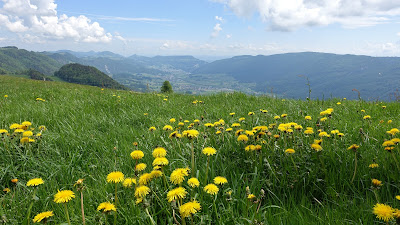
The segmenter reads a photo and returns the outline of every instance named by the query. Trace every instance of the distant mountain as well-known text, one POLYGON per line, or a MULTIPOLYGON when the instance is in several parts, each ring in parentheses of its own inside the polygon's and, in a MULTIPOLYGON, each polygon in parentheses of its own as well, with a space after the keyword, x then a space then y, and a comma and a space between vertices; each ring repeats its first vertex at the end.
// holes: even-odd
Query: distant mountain
POLYGON ((340 55, 324 53, 305 52, 303 53, 291 53, 265 56, 261 55, 257 56, 239 56, 227 59, 219 60, 202 66, 193 72, 193 76, 209 75, 212 74, 215 76, 223 75, 231 77, 237 80, 241 83, 254 84, 252 90, 263 93, 267 93, 272 90, 275 94, 293 98, 304 98, 308 95, 307 78, 309 79, 311 90, 312 88, 311 96, 315 98, 329 97, 331 96, 353 98, 358 95, 352 89, 360 91, 362 97, 366 99, 389 99, 391 95, 395 94, 396 89, 400 87, 400 57, 377 57, 350 55, 340 55))
POLYGON ((53 53, 68 53, 75 56, 76 57, 80 58, 89 57, 95 57, 93 58, 101 57, 118 58, 124 58, 124 57, 120 55, 109 51, 97 52, 93 51, 85 52, 78 52, 67 50, 60 50, 53 53))
POLYGON ((19 49, 16 47, 11 46, 7 47, 0 48, 0 71, 4 71, 8 72, 13 73, 21 71, 25 71, 29 69, 33 69, 42 73, 46 75, 51 75, 63 65, 55 60, 50 58, 43 54, 36 52, 28 51, 23 49, 19 49))
POLYGON ((86 66, 75 63, 71 63, 73 64, 68 64, 61 67, 58 71, 53 74, 58 77, 67 82, 94 86, 117 89, 128 90, 128 89, 111 78, 94 67, 90 66, 86 66))

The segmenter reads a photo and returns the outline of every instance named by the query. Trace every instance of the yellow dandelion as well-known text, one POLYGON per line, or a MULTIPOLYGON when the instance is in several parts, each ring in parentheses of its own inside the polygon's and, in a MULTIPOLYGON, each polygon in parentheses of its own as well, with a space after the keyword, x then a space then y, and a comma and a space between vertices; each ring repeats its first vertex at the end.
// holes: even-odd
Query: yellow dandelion
POLYGON ((172 131, 173 130, 172 126, 168 125, 165 125, 163 128, 164 131, 172 131))
POLYGON ((124 178, 123 186, 127 188, 133 187, 131 186, 134 184, 136 184, 136 179, 134 178, 126 178, 125 180, 124 178))
POLYGON ((372 185, 375 187, 379 187, 383 185, 382 183, 383 182, 377 179, 372 179, 372 185))
POLYGON ((218 193, 219 189, 215 184, 209 184, 205 186, 204 189, 205 192, 212 195, 216 195, 218 193))
POLYGON ((180 199, 184 199, 187 193, 188 193, 185 188, 181 187, 177 187, 179 188, 176 188, 172 190, 170 190, 167 194, 167 198, 168 202, 176 201, 176 200, 180 199))
POLYGON ((188 138, 190 139, 197 138, 199 134, 200 133, 196 130, 186 130, 184 131, 183 132, 183 136, 188 138))
POLYGON ((140 163, 135 166, 135 171, 140 172, 146 169, 146 167, 147 167, 145 163, 140 163))
POLYGON ((152 180, 153 176, 152 177, 151 173, 146 173, 142 174, 139 178, 139 184, 142 185, 146 185, 152 180))
POLYGON ((149 131, 155 131, 156 129, 157 128, 153 126, 149 128, 149 131))
POLYGON ((16 178, 12 179, 11 178, 11 182, 15 184, 18 182, 18 179, 16 178))
POLYGON ((200 203, 195 200, 194 201, 186 203, 180 206, 179 209, 181 216, 184 218, 188 217, 196 213, 201 210, 201 207, 200 203))
POLYGON ((360 146, 356 144, 352 144, 351 146, 346 149, 350 150, 357 150, 360 146))
POLYGON ((44 183, 43 179, 41 178, 36 178, 29 180, 26 185, 29 186, 37 186, 44 183))
POLYGON ((143 198, 150 193, 150 188, 146 186, 142 185, 140 186, 138 186, 135 191, 134 196, 137 198, 141 198, 141 199, 143 198))
POLYGON ((387 205, 378 203, 373 207, 373 212, 376 216, 377 218, 386 222, 393 219, 394 218, 393 211, 394 211, 393 208, 387 205))
POLYGON ((161 177, 163 173, 161 172, 163 171, 157 170, 153 170, 150 174, 153 180, 153 178, 156 178, 161 177))
POLYGON ((371 119, 371 116, 369 115, 367 115, 363 117, 364 120, 371 119))
POLYGON ((174 184, 180 184, 184 181, 185 177, 189 175, 189 169, 187 168, 177 168, 171 173, 170 177, 170 181, 174 184))
POLYGON ((160 158, 155 158, 152 164, 154 166, 163 166, 168 165, 169 161, 164 157, 158 157, 160 158))
POLYGON ((119 171, 114 171, 116 172, 112 172, 107 175, 107 182, 110 183, 118 183, 123 182, 124 178, 124 174, 123 173, 119 171))
POLYGON ((208 156, 216 154, 216 149, 211 147, 207 147, 203 149, 202 152, 204 154, 208 156))
POLYGON ((254 115, 254 112, 249 112, 248 115, 250 116, 254 115))
POLYGON ((103 202, 102 204, 101 202, 97 208, 97 211, 101 211, 105 212, 116 211, 116 209, 115 205, 109 202, 103 202))
POLYGON ((376 168, 380 166, 376 163, 373 163, 369 165, 369 168, 376 168))
POLYGON ((240 117, 238 121, 241 122, 246 120, 244 119, 246 118, 242 117, 241 118, 240 117))
POLYGON ((75 198, 75 195, 73 191, 69 190, 65 190, 61 191, 58 191, 54 196, 54 202, 57 203, 66 203, 75 198))
POLYGON ((311 143, 311 148, 318 152, 319 151, 323 150, 322 149, 322 147, 318 144, 313 143, 312 145, 311 143))
POLYGON ((289 149, 291 148, 287 149, 286 148, 285 153, 290 154, 294 154, 295 152, 295 150, 293 149, 289 149))
POLYGON ((152 154, 154 158, 165 157, 167 154, 167 150, 166 152, 165 148, 161 147, 157 147, 153 150, 152 154))
POLYGON ((216 176, 218 177, 215 177, 213 181, 214 181, 214 184, 221 185, 228 183, 228 180, 224 177, 220 176, 216 176))
POLYGON ((233 122, 232 127, 239 127, 242 126, 238 123, 234 123, 233 122))
POLYGON ((170 121, 170 123, 175 123, 176 121, 176 119, 175 118, 171 118, 170 121))
POLYGON ((247 199, 251 200, 255 198, 257 197, 253 194, 248 194, 247 199))
POLYGON ((242 134, 243 135, 240 135, 238 136, 237 141, 246 142, 248 141, 248 137, 247 136, 242 134))
POLYGON ((134 150, 136 151, 132 151, 130 155, 132 158, 133 159, 140 159, 144 157, 144 153, 140 150, 134 150))
POLYGON ((190 178, 187 182, 190 187, 194 188, 199 186, 200 184, 199 180, 196 178, 190 178))
POLYGON ((54 216, 53 211, 45 211, 47 212, 43 212, 36 215, 33 220, 34 223, 41 222, 42 220, 46 221, 47 219, 48 218, 52 216, 54 216))
POLYGON ((245 151, 254 151, 255 149, 255 145, 248 145, 245 147, 245 151))
POLYGON ((32 123, 28 121, 25 121, 21 123, 21 125, 26 126, 28 127, 32 125, 32 123))
POLYGON ((4 187, 3 192, 8 193, 11 191, 9 188, 5 188, 4 187))

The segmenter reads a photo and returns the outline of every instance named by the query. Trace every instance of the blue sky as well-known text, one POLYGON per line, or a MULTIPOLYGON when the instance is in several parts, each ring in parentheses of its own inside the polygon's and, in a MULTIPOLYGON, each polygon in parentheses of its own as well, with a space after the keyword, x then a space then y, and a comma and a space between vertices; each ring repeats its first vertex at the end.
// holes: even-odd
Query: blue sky
POLYGON ((128 56, 134 54, 151 56, 156 55, 184 55, 225 57, 246 54, 254 55, 261 54, 266 55, 289 52, 314 51, 344 54, 359 54, 375 56, 400 56, 400 1, 386 0, 180 0, 96 0, 59 0, 0 0, 0 46, 12 45, 34 51, 51 51, 63 49, 78 51, 110 51, 128 56))

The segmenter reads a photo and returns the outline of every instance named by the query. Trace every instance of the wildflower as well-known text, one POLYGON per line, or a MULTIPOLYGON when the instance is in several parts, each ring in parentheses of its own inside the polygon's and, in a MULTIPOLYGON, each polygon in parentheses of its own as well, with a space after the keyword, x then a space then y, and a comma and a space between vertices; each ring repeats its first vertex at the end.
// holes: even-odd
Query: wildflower
POLYGON ((216 154, 216 149, 215 149, 211 147, 207 147, 203 149, 202 152, 204 154, 208 156, 216 154))
POLYGON ((228 114, 231 116, 234 116, 235 114, 235 112, 233 112, 228 114))
POLYGON ((387 123, 390 124, 392 123, 392 120, 388 120, 387 123))
POLYGON ((69 190, 64 190, 62 191, 57 191, 59 192, 54 195, 54 202, 57 203, 66 203, 75 198, 75 195, 73 191, 69 190))
POLYGON ((0 134, 8 134, 8 131, 4 129, 0 129, 0 134))
POLYGON ((367 115, 363 117, 364 120, 371 119, 371 116, 369 115, 367 115))
POLYGON ((306 129, 304 132, 304 134, 309 135, 309 134, 313 134, 315 132, 312 130, 306 129))
POLYGON ((372 179, 372 185, 375 187, 379 187, 383 185, 382 183, 383 182, 377 179, 372 179))
POLYGON ((389 141, 385 141, 382 145, 382 146, 387 147, 388 146, 392 146, 396 144, 392 141, 390 139, 389 141))
POLYGON ((359 147, 359 145, 353 144, 351 146, 346 149, 349 150, 357 150, 359 147))
POLYGON ((263 110, 260 112, 264 113, 268 113, 268 111, 267 110, 263 110))
POLYGON ((277 139, 281 136, 277 134, 276 134, 272 136, 276 139, 277 139))
POLYGON ((255 146, 253 145, 249 145, 245 147, 245 151, 254 151, 255 150, 255 146))
POLYGON ((152 179, 155 178, 163 176, 162 175, 162 171, 158 170, 152 170, 152 172, 150 174, 152 179))
POLYGON ((319 151, 323 150, 322 149, 322 147, 318 144, 313 143, 312 145, 311 143, 311 148, 318 152, 319 151))
POLYGON ((394 138, 390 140, 392 141, 392 142, 396 144, 398 144, 400 142, 400 138, 394 138))
POLYGON ((42 126, 39 126, 39 130, 44 130, 42 131, 46 130, 46 127, 44 125, 40 125, 42 126))
POLYGON ((185 188, 181 187, 177 187, 179 188, 176 188, 168 192, 167 195, 168 202, 170 202, 180 199, 184 199, 187 193, 188 193, 185 188))
POLYGON ((251 200, 257 197, 253 194, 248 194, 247 197, 247 199, 251 200))
POLYGON ((170 181, 174 184, 180 184, 184 181, 185 177, 189 175, 189 169, 187 168, 177 168, 171 173, 170 177, 170 181))
POLYGON ((28 127, 32 125, 32 123, 28 121, 25 121, 21 123, 21 125, 26 126, 28 127))
POLYGON ((248 115, 250 116, 254 115, 254 112, 249 112, 248 115))
POLYGON ((212 195, 216 195, 218 193, 219 189, 215 184, 209 184, 205 186, 204 189, 205 192, 212 195))
POLYGON ((386 106, 382 106, 382 109, 386 109, 386 106))
POLYGON ((318 136, 321 137, 328 137, 329 135, 328 136, 327 132, 320 132, 318 136))
POLYGON ((183 132, 183 136, 184 136, 190 139, 197 138, 199 134, 200 133, 196 130, 186 130, 184 131, 183 132))
POLYGON ((17 129, 20 125, 21 124, 14 123, 10 125, 9 129, 17 129))
POLYGON ((193 187, 198 187, 200 184, 199 180, 196 178, 190 178, 187 182, 190 187, 195 188, 193 187))
POLYGON ((380 166, 376 163, 373 163, 369 165, 369 168, 376 168, 380 166))
POLYGON ((398 200, 400 200, 400 195, 397 195, 396 198, 398 200))
POLYGON ((234 123, 233 122, 232 127, 240 127, 241 126, 240 123, 234 123))
POLYGON ((136 151, 132 151, 130 155, 133 159, 140 159, 144 157, 144 153, 140 150, 134 150, 136 151))
POLYGON ((201 210, 201 206, 200 203, 195 200, 194 201, 186 203, 180 206, 179 209, 181 216, 184 218, 188 217, 192 215, 201 210))
POLYGON ((280 119, 280 116, 274 116, 275 121, 276 120, 280 119))
POLYGON ((239 135, 237 139, 238 141, 247 142, 248 141, 248 137, 247 136, 242 134, 243 135, 239 135))
POLYGON ((15 184, 18 182, 18 179, 16 178, 12 179, 11 178, 11 182, 15 184))
POLYGON ((230 132, 234 129, 231 128, 228 128, 227 127, 226 132, 230 132))
POLYGON ((323 122, 327 120, 327 117, 322 117, 324 118, 320 118, 320 121, 323 122))
POLYGON ((146 168, 146 164, 144 163, 140 163, 135 166, 135 171, 139 172, 144 170, 146 168))
POLYGON ((163 128, 164 131, 172 131, 173 130, 172 126, 168 125, 165 125, 163 128))
POLYGON ((138 186, 135 191, 134 196, 137 198, 143 198, 150 193, 150 188, 146 186, 142 185, 140 186, 138 186))
POLYGON ((392 135, 395 135, 400 132, 399 129, 395 128, 391 129, 392 130, 385 132, 392 135))
POLYGON ((393 213, 393 208, 387 205, 378 203, 373 207, 373 213, 375 214, 377 218, 386 222, 393 219, 394 218, 393 213))
POLYGON ((136 179, 134 178, 126 178, 123 182, 123 186, 126 187, 130 187, 128 188, 132 187, 132 184, 136 184, 136 179))
POLYGON ((107 175, 107 182, 110 183, 118 183, 123 182, 124 178, 124 174, 123 173, 119 171, 114 171, 116 172, 112 172, 107 175))
POLYGON ((294 154, 295 152, 295 150, 293 149, 289 149, 291 148, 287 149, 286 148, 285 153, 290 154, 294 154))
POLYGON ((33 136, 33 132, 31 131, 27 131, 23 132, 22 136, 25 137, 29 137, 33 136))
POLYGON ((36 215, 33 220, 34 223, 41 222, 42 220, 46 221, 47 219, 48 218, 52 216, 54 216, 53 211, 45 211, 47 212, 43 212, 36 215))
POLYGON ((155 158, 152 164, 154 166, 163 166, 168 165, 169 161, 164 157, 158 157, 160 158, 155 158))
POLYGON ((37 186, 44 183, 43 179, 41 178, 36 178, 29 180, 26 185, 29 186, 37 186))
POLYGON ((151 174, 152 173, 146 173, 142 174, 139 178, 139 184, 142 185, 146 185, 150 182, 153 177, 151 174))
POLYGON ((109 202, 103 202, 102 204, 101 202, 97 208, 97 211, 101 211, 101 209, 104 213, 112 211, 116 211, 116 209, 115 205, 109 202))
POLYGON ((341 105, 341 102, 338 102, 335 104, 340 105, 341 105))
POLYGON ((164 149, 166 148, 161 147, 157 147, 153 150, 152 154, 154 158, 156 158, 165 157, 167 153, 168 152, 164 149))
POLYGON ((254 132, 252 131, 246 130, 245 133, 247 136, 254 136, 254 132))
POLYGON ((246 118, 242 117, 237 120, 240 122, 245 121, 245 119, 246 118))
POLYGON ((283 114, 282 113, 281 118, 283 118, 287 117, 287 114, 283 114))
POLYGON ((8 95, 4 95, 4 98, 8 98, 8 95))
POLYGON ((149 131, 155 131, 156 129, 157 128, 153 126, 149 128, 149 131))
POLYGON ((8 193, 11 191, 9 188, 5 188, 4 187, 3 192, 8 193))
POLYGON ((171 118, 170 121, 170 123, 175 123, 176 121, 176 119, 175 118, 171 118))
POLYGON ((226 184, 224 183, 228 183, 228 182, 226 178, 221 176, 218 176, 214 178, 214 184, 221 185, 226 184))
POLYGON ((339 137, 343 137, 345 135, 342 133, 338 133, 337 136, 339 137))
POLYGON ((215 126, 213 127, 217 127, 221 125, 219 122, 215 122, 213 125, 215 126))

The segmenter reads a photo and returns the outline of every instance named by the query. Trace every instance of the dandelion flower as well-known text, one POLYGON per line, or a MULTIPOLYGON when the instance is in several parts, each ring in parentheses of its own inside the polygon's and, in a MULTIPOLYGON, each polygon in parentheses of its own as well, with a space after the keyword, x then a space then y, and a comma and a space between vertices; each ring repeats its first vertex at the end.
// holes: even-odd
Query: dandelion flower
POLYGON ((196 130, 186 130, 184 131, 183 132, 183 136, 188 138, 190 139, 197 138, 199 134, 200 133, 196 130))
POLYGON ((376 168, 380 166, 376 163, 373 163, 369 165, 369 168, 376 168))
POLYGON ((171 173, 170 177, 170 181, 174 184, 180 184, 184 181, 185 177, 189 175, 189 169, 187 168, 177 168, 171 173))
POLYGON ((238 121, 241 122, 246 120, 244 119, 246 118, 242 117, 241 118, 240 117, 238 121))
POLYGON ((248 141, 248 137, 247 136, 242 134, 243 135, 240 135, 238 136, 237 141, 246 142, 248 141))
POLYGON ((205 186, 204 189, 205 192, 212 195, 216 195, 218 193, 219 189, 215 184, 209 184, 205 186))
POLYGON ((157 170, 153 170, 150 174, 153 180, 153 178, 161 177, 163 173, 161 172, 163 171, 157 170))
POLYGON ((280 116, 274 116, 275 121, 276 120, 280 119, 280 116))
POLYGON ((139 178, 139 184, 142 185, 147 185, 151 180, 153 178, 151 174, 149 173, 146 173, 142 174, 139 178))
POLYGON ((21 123, 21 125, 26 126, 28 127, 32 125, 32 123, 28 121, 25 121, 21 123))
POLYGON ((153 151, 154 152, 152 154, 154 158, 165 157, 167 153, 168 152, 164 149, 166 148, 160 147, 156 147, 153 151))
POLYGON ((180 206, 179 209, 181 216, 184 218, 188 217, 192 215, 201 210, 201 206, 200 203, 195 200, 194 201, 186 203, 180 206))
POLYGON ((250 116, 254 115, 254 112, 249 112, 248 115, 250 116))
POLYGON ((176 119, 175 118, 171 118, 170 121, 170 123, 175 123, 176 121, 176 119))
POLYGON ((400 200, 400 195, 397 195, 396 198, 398 200, 400 200))
POLYGON ((377 203, 373 208, 373 212, 376 216, 377 218, 386 222, 393 219, 394 218, 393 211, 394 211, 392 207, 388 206, 389 205, 381 204, 377 203))
POLYGON ((116 209, 115 205, 109 202, 102 202, 104 203, 100 203, 97 209, 97 211, 101 211, 102 210, 104 212, 116 211, 116 209))
POLYGON ((44 183, 43 179, 41 178, 36 178, 29 180, 26 185, 29 186, 37 186, 44 183))
POLYGON ((54 195, 54 202, 57 203, 66 203, 75 198, 75 195, 73 191, 69 190, 64 190, 62 191, 57 191, 59 192, 54 195))
POLYGON ((169 161, 164 157, 158 157, 160 158, 155 158, 152 164, 154 166, 163 166, 168 165, 169 161))
POLYGON ((245 151, 254 151, 255 149, 255 145, 248 145, 245 147, 245 151))
POLYGON ((155 131, 156 129, 157 128, 153 126, 149 128, 149 131, 155 131))
POLYGON ((144 153, 140 150, 134 150, 136 151, 132 151, 130 155, 133 159, 140 159, 144 157, 144 153))
POLYGON ((112 172, 107 175, 107 182, 110 183, 118 183, 123 182, 124 178, 124 174, 123 173, 119 171, 114 171, 116 172, 112 172))
POLYGON ((142 185, 140 186, 138 186, 135 191, 134 196, 137 198, 143 198, 150 193, 150 188, 146 186, 142 185))
POLYGON ((202 152, 204 154, 208 156, 216 154, 216 149, 211 147, 207 147, 203 149, 202 152))
POLYGON ((224 183, 228 183, 228 182, 226 178, 221 176, 218 176, 214 178, 214 184, 221 185, 226 184, 224 183))
POLYGON ((190 178, 187 182, 190 187, 194 188, 199 186, 200 184, 199 180, 196 178, 190 178))
POLYGON ((33 136, 33 132, 31 131, 27 131, 23 132, 22 136, 25 137, 29 137, 33 136))
POLYGON ((295 152, 295 150, 293 149, 287 149, 286 148, 285 153, 290 154, 294 154, 295 152))
POLYGON ((372 179, 372 185, 375 187, 379 187, 383 185, 382 183, 383 182, 377 179, 372 179))
POLYGON ((43 212, 36 215, 33 220, 34 223, 41 222, 43 220, 45 220, 46 222, 47 218, 48 218, 52 216, 54 216, 53 211, 45 211, 47 212, 43 212))
POLYGON ((172 131, 173 130, 172 126, 168 125, 165 125, 163 128, 164 131, 172 131))
POLYGON ((123 186, 128 188, 129 186, 129 188, 132 187, 132 184, 136 184, 136 179, 134 178, 126 178, 123 182, 123 186))
POLYGON ((140 172, 146 169, 146 167, 147 167, 145 163, 140 163, 135 166, 135 171, 140 172))
POLYGON ((18 182, 18 179, 16 178, 12 179, 11 178, 11 182, 15 184, 18 182))
POLYGON ((11 191, 9 188, 5 188, 4 187, 3 192, 8 193, 11 191))
POLYGON ((311 148, 318 152, 319 151, 323 150, 322 149, 322 147, 318 144, 313 143, 312 145, 311 143, 311 148))
POLYGON ((248 194, 247 198, 250 200, 254 199, 255 198, 257 197, 253 194, 248 194))
POLYGON ((232 127, 239 127, 242 126, 238 123, 234 123, 233 122, 232 127))
POLYGON ((187 193, 188 193, 185 188, 181 187, 177 187, 179 188, 176 188, 168 192, 167 195, 168 202, 176 201, 176 200, 180 199, 184 199, 187 193))
POLYGON ((351 146, 346 149, 350 150, 357 150, 360 146, 356 144, 352 144, 351 146))
POLYGON ((314 133, 314 131, 309 129, 306 129, 304 132, 304 134, 309 135, 314 133))

